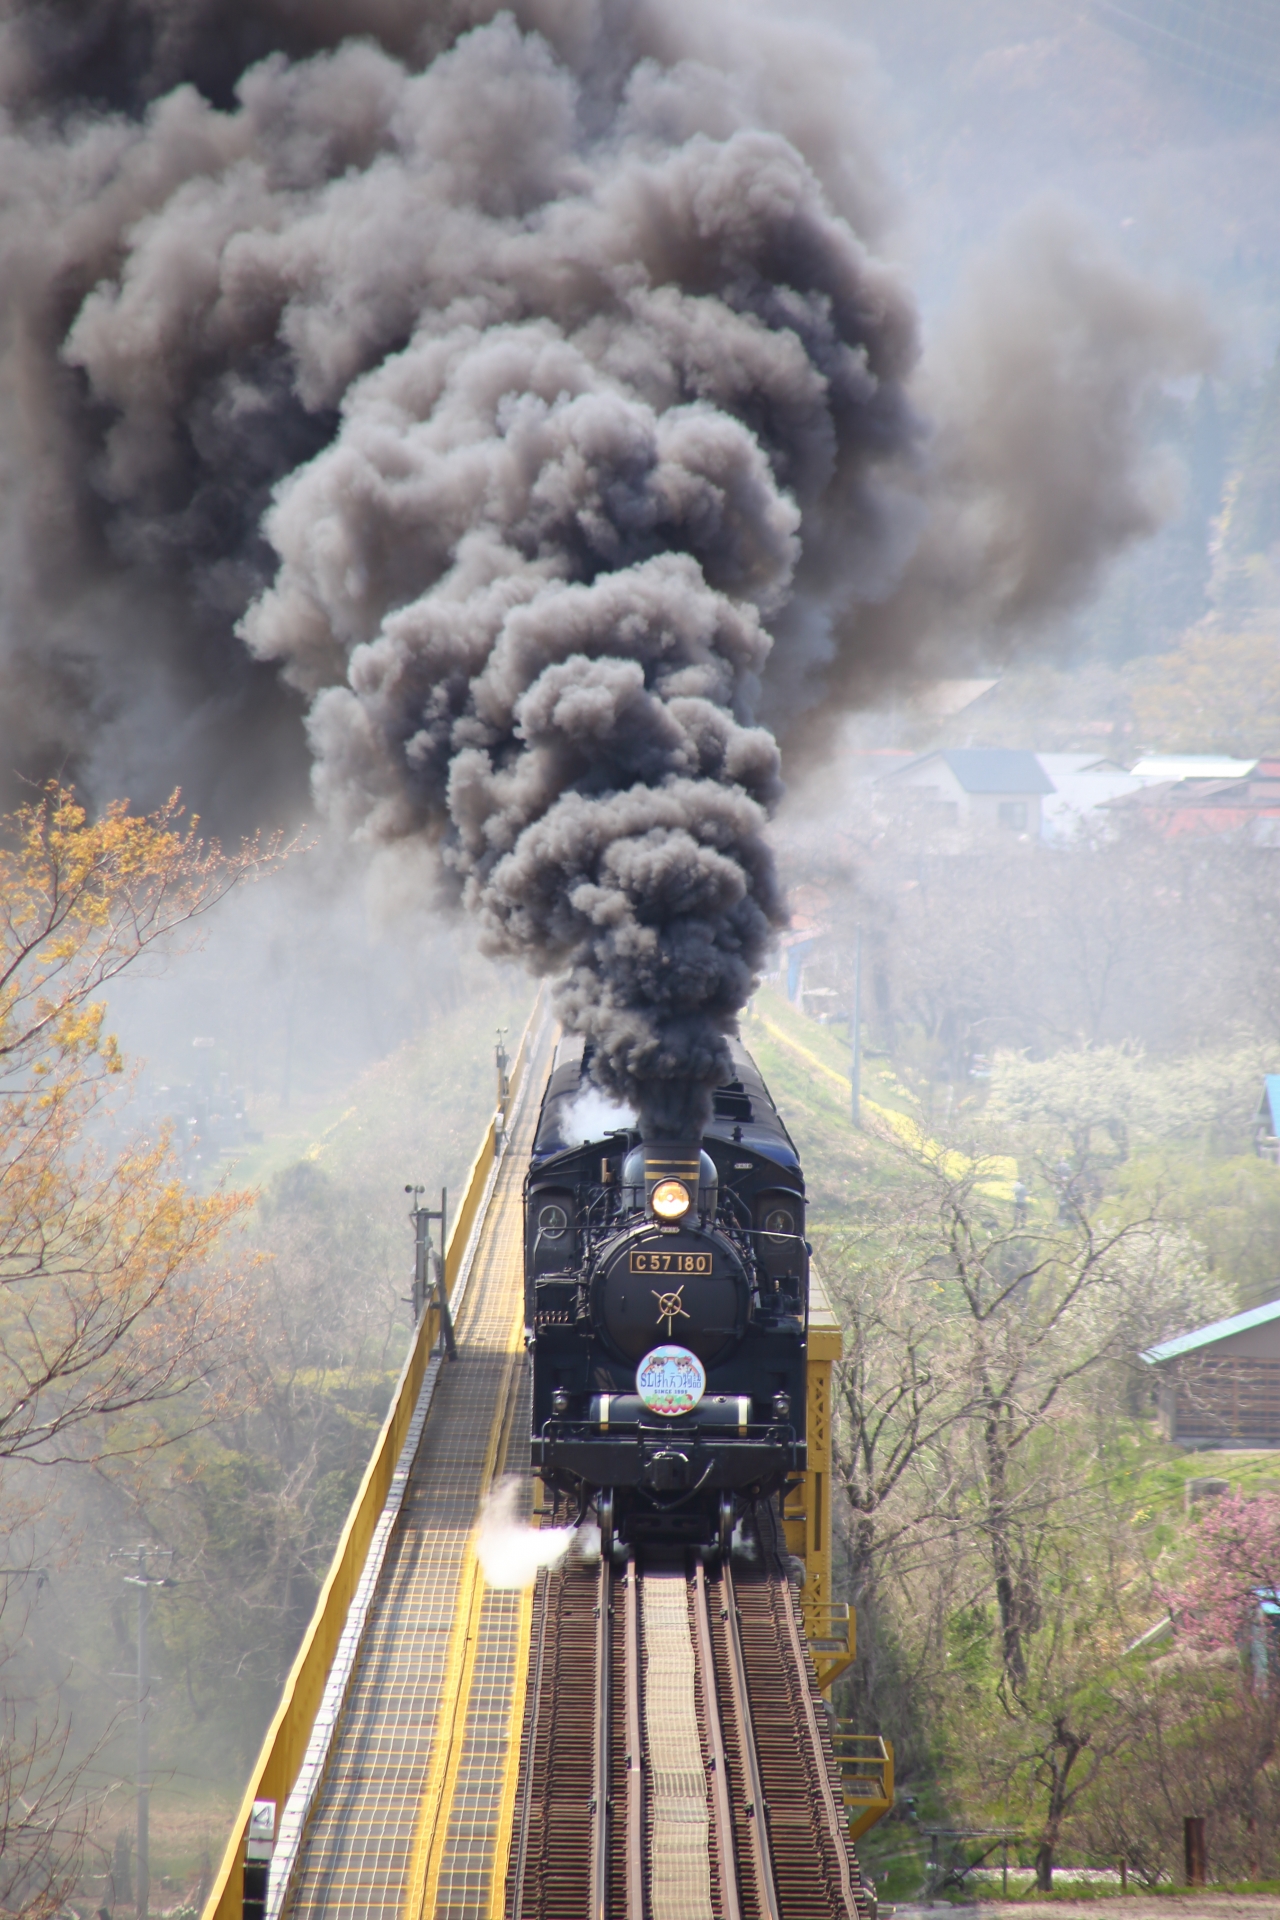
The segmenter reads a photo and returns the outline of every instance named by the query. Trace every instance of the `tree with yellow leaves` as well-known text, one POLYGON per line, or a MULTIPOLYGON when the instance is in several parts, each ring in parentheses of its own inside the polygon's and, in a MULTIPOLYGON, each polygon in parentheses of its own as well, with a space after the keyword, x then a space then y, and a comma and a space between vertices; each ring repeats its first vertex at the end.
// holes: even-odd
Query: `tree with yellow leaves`
POLYGON ((220 1314, 201 1275, 221 1232, 253 1199, 243 1194, 192 1195, 184 1186, 165 1139, 125 1143, 109 1123, 123 1065, 101 994, 123 970, 153 957, 236 886, 278 860, 279 844, 248 843, 231 857, 198 836, 196 821, 184 822, 176 795, 152 816, 137 817, 120 801, 91 821, 72 792, 53 782, 31 803, 0 823, 0 1458, 44 1462, 116 1452, 140 1444, 138 1412, 180 1394, 201 1377, 220 1314))
POLYGON ((1140 740, 1145 747, 1171 752, 1221 753, 1251 758, 1280 747, 1280 633, 1275 628, 1229 632, 1205 626, 1191 631, 1174 651, 1146 658, 1135 666, 1132 700, 1140 740))

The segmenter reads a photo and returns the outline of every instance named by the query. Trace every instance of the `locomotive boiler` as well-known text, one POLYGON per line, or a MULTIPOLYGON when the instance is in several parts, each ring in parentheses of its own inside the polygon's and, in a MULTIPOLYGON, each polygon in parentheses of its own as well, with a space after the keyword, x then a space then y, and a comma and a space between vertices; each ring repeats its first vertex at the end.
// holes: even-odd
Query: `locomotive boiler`
POLYGON ((628 1114, 610 1106, 588 1078, 589 1055, 576 1040, 561 1045, 545 1092, 525 1186, 525 1334, 532 1353, 532 1464, 544 1481, 579 1517, 595 1506, 605 1553, 659 1542, 725 1553, 742 1510, 779 1492, 805 1468, 806 1344, 809 1291, 803 1172, 794 1146, 748 1052, 734 1043, 734 1079, 715 1091, 711 1121, 701 1141, 644 1141, 628 1114))

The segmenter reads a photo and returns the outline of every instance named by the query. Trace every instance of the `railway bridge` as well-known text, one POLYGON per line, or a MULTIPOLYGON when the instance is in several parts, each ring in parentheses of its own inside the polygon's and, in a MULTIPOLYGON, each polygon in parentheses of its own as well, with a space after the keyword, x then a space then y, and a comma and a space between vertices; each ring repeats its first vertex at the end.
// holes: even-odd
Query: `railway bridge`
POLYGON ((623 1567, 572 1558, 524 1591, 487 1586, 476 1552, 477 1522, 490 1487, 528 1464, 528 1402, 523 1350, 522 1180, 557 1035, 540 1002, 524 1033, 456 1211, 442 1265, 459 1360, 442 1356, 439 1306, 423 1311, 389 1412, 254 1770, 206 1907, 203 1920, 341 1915, 346 1920, 805 1920, 821 1914, 869 1920, 853 1842, 893 1803, 892 1755, 881 1742, 834 1726, 822 1693, 854 1657, 853 1620, 831 1597, 829 1376, 840 1349, 839 1329, 816 1288, 808 1333, 809 1471, 766 1532, 756 1563, 706 1567, 695 1558, 632 1559, 623 1567))

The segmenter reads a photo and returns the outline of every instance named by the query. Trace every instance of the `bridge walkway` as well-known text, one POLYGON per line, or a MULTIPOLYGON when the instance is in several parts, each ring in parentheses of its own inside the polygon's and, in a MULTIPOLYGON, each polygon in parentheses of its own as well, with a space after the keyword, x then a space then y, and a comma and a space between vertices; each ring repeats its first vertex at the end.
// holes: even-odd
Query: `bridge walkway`
POLYGON ((485 1494, 503 1472, 527 1466, 528 1403, 523 1347, 521 1187, 551 1049, 546 1029, 523 1081, 521 1102, 477 1236, 457 1327, 459 1361, 441 1366, 395 1531, 390 1539, 342 1710, 283 1900, 282 1912, 292 1918, 340 1914, 354 1920, 392 1920, 395 1915, 472 1920, 500 1912, 522 1715, 531 1594, 487 1588, 476 1561, 473 1536, 485 1494))

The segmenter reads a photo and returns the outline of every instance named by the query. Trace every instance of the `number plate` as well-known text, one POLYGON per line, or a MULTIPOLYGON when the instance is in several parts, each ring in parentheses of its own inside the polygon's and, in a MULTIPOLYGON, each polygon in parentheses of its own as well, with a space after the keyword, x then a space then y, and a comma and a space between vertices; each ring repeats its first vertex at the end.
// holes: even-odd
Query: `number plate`
POLYGON ((629 1253, 629 1271, 635 1274, 670 1276, 691 1275, 706 1275, 712 1273, 712 1256, 710 1252, 700 1252, 660 1249, 633 1249, 629 1253))

